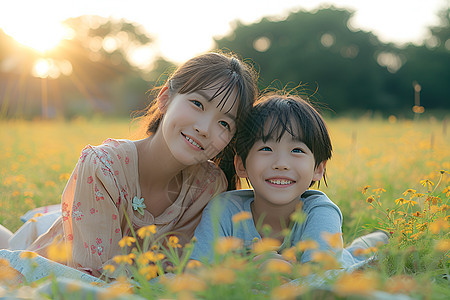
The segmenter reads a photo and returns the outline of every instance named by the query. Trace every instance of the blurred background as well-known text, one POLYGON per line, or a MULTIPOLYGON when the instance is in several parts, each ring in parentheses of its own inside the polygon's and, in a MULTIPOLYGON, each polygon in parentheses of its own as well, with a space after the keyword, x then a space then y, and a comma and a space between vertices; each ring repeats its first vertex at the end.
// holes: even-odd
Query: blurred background
POLYGON ((215 1, 197 0, 185 1, 117 0, 39 1, 16 0, 0 3, 0 119, 71 119, 78 116, 91 117, 97 115, 117 117, 128 117, 134 112, 142 110, 154 97, 150 90, 163 82, 178 64, 200 53, 218 50, 235 53, 259 71, 261 89, 289 89, 297 87, 301 93, 324 108, 328 116, 344 116, 376 115, 409 118, 425 112, 442 119, 450 109, 450 8, 448 0, 310 1, 215 1))

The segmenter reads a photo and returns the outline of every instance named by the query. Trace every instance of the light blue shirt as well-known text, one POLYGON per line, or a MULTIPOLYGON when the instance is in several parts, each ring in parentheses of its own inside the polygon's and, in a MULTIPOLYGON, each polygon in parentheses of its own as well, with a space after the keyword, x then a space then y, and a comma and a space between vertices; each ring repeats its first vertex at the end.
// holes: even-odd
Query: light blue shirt
MULTIPOLYGON (((247 219, 238 223, 233 223, 232 219, 233 215, 244 211, 252 214, 250 205, 254 200, 254 194, 253 190, 237 190, 222 193, 210 201, 204 210, 201 221, 195 231, 196 242, 190 258, 204 262, 212 262, 214 257, 214 251, 213 244, 216 238, 232 236, 243 240, 244 246, 250 248, 255 239, 261 239, 261 236, 256 227, 253 218, 247 219)), ((323 192, 315 190, 308 190, 303 194, 299 200, 303 202, 302 208, 307 218, 302 224, 294 223, 290 233, 284 240, 278 252, 284 249, 295 245, 300 241, 313 240, 317 242, 320 247, 316 250, 325 251, 329 251, 333 250, 323 238, 322 234, 325 232, 333 234, 338 232, 341 237, 342 229, 342 214, 338 206, 331 201, 323 192)), ((352 265, 356 262, 363 260, 363 258, 355 258, 348 250, 337 251, 338 259, 344 267, 352 265)), ((312 250, 308 250, 301 254, 301 262, 304 263, 311 260, 312 250)))

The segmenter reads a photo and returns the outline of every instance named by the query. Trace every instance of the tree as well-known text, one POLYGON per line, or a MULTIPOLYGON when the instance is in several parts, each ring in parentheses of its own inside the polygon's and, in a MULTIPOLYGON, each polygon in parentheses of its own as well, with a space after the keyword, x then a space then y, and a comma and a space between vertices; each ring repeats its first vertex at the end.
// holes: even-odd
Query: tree
POLYGON ((450 42, 449 35, 449 9, 442 11, 442 26, 432 28, 433 36, 438 46, 431 47, 408 45, 405 49, 392 44, 382 44, 373 33, 348 28, 353 12, 345 9, 337 9, 333 8, 321 9, 314 12, 300 11, 290 13, 285 19, 265 18, 255 24, 246 25, 236 22, 233 31, 226 36, 215 40, 217 49, 230 49, 245 58, 251 58, 260 71, 261 80, 260 85, 263 89, 271 85, 281 89, 291 83, 291 87, 301 84, 304 94, 336 111, 341 111, 354 109, 383 111, 390 114, 406 109, 411 110, 413 94, 412 84, 415 79, 422 85, 423 98, 427 97, 427 105, 431 108, 450 108, 449 74, 450 70, 449 57, 450 42))

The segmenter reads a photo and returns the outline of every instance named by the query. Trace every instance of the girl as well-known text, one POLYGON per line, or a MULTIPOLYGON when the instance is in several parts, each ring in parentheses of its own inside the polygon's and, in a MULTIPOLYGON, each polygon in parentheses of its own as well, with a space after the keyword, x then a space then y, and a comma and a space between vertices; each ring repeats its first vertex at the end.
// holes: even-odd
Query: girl
POLYGON ((175 231, 183 245, 191 239, 204 207, 213 196, 233 187, 232 178, 234 171, 231 160, 235 132, 241 118, 247 114, 257 94, 256 77, 253 69, 235 57, 216 53, 209 53, 194 58, 181 65, 161 89, 157 98, 147 111, 148 123, 148 137, 137 141, 108 139, 100 146, 86 146, 62 194, 62 213, 49 230, 27 248, 45 257, 52 242, 60 236, 60 242, 65 242, 71 251, 71 258, 66 265, 99 277, 104 265, 112 263, 112 257, 123 253, 118 243, 123 237, 144 226, 156 224, 158 236, 175 231), (127 215, 134 228, 128 228, 127 215))

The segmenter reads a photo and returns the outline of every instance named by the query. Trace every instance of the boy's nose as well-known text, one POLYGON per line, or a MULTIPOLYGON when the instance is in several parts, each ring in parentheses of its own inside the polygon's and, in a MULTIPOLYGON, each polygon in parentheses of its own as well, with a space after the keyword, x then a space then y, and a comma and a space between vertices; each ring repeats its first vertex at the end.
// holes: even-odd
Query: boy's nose
POLYGON ((287 170, 289 169, 289 165, 286 160, 283 156, 278 156, 276 160, 274 161, 273 166, 272 164, 273 169, 278 170, 287 170))

